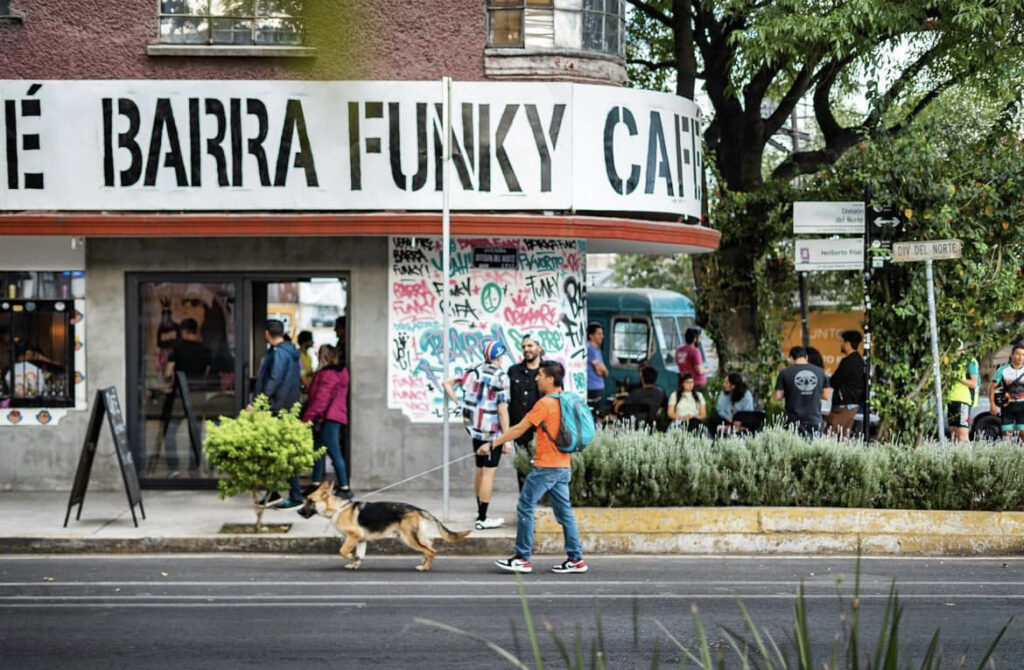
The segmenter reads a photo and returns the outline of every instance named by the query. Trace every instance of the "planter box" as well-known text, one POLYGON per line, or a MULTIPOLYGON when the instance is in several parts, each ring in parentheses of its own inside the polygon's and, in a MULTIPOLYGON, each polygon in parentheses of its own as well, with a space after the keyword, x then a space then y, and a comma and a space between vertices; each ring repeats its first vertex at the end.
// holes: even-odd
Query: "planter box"
MULTIPOLYGON (((1011 554, 1024 552, 1024 512, 929 511, 823 508, 759 507, 724 507, 720 508, 577 508, 575 512, 584 548, 587 553, 718 554, 766 553, 787 554, 824 553, 856 553, 859 545, 864 554, 954 555, 1011 554)), ((564 549, 561 529, 548 508, 538 510, 534 553, 562 553, 564 549)))

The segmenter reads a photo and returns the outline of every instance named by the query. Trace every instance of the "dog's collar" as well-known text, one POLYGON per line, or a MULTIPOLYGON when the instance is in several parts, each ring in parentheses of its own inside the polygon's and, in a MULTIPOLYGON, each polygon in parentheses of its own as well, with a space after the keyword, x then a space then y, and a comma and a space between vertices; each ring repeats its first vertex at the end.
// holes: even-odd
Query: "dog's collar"
POLYGON ((333 523, 337 521, 337 517, 343 512, 345 508, 349 506, 354 504, 354 500, 345 500, 341 506, 330 518, 333 523))

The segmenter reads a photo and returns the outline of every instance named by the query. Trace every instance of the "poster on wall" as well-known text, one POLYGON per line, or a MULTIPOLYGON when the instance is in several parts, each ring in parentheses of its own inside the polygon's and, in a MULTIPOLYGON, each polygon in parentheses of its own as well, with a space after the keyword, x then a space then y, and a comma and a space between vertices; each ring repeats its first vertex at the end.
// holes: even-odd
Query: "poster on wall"
MULTIPOLYGON (((585 249, 583 241, 567 239, 488 238, 482 239, 451 239, 449 332, 450 368, 453 377, 483 362, 482 347, 492 340, 502 341, 509 353, 502 365, 508 366, 521 361, 521 340, 530 334, 544 350, 544 359, 560 361, 566 368, 565 389, 585 393, 585 249), (482 248, 490 258, 516 255, 516 269, 504 269, 479 262, 482 248)), ((391 237, 389 245, 389 313, 388 408, 401 410, 415 423, 440 423, 443 415, 443 343, 441 303, 443 262, 441 237, 391 237)), ((459 418, 458 408, 451 402, 450 417, 459 418)))

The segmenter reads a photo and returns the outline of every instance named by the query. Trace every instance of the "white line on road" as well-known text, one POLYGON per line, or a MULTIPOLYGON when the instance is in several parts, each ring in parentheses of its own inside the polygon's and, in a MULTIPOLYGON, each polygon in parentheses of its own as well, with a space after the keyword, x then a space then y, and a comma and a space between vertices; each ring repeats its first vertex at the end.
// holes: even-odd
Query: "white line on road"
MULTIPOLYGON (((491 580, 483 581, 458 580, 434 581, 357 580, 332 582, 324 580, 303 581, 178 581, 167 579, 159 581, 43 581, 0 582, 0 588, 93 586, 114 587, 190 586, 200 587, 266 586, 309 586, 322 587, 334 585, 349 587, 371 586, 450 587, 471 587, 475 586, 494 587, 504 582, 491 580)), ((834 589, 839 583, 839 575, 814 576, 814 581, 800 580, 682 580, 632 581, 600 581, 583 578, 572 578, 564 580, 523 581, 526 587, 539 586, 543 587, 584 584, 588 586, 649 586, 690 586, 695 585, 731 587, 738 586, 779 586, 834 589)), ((914 586, 1024 586, 1021 581, 979 581, 911 580, 901 579, 896 581, 899 588, 914 586)), ((893 580, 887 577, 867 579, 861 577, 861 585, 881 585, 888 588, 893 580)), ((850 574, 842 579, 842 586, 852 588, 854 576, 850 574)), ((514 582, 508 582, 508 586, 515 586, 514 582)))

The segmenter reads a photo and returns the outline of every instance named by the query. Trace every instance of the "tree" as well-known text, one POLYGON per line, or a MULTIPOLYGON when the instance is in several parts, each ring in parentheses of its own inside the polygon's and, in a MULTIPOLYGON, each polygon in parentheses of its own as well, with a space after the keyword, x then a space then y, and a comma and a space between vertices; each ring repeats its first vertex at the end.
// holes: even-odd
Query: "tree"
POLYGON ((314 449, 311 425, 300 420, 301 403, 297 403, 288 411, 276 415, 271 412, 267 397, 261 394, 254 400, 252 409, 243 410, 237 418, 221 417, 217 422, 207 421, 206 451, 211 466, 226 475, 218 481, 219 497, 224 498, 247 492, 251 494, 256 516, 255 531, 259 532, 262 527, 262 516, 265 508, 260 501, 261 494, 287 488, 291 478, 311 469, 315 461, 326 449, 314 449))
MULTIPOLYGON (((700 87, 713 111, 704 133, 708 178, 712 185, 708 219, 723 235, 717 253, 693 257, 698 306, 717 342, 723 362, 737 356, 749 362, 765 355, 763 339, 775 336, 766 304, 784 294, 772 281, 788 282, 776 245, 788 230, 793 189, 809 176, 826 174, 844 154, 868 140, 891 140, 906 134, 918 118, 950 89, 980 91, 993 100, 1014 100, 1021 74, 1024 1, 1011 0, 627 0, 634 10, 630 26, 630 69, 632 80, 663 87, 675 76, 675 93, 693 99, 700 87), (819 141, 777 159, 771 155, 772 137, 786 129, 800 100, 810 100, 819 141), (850 97, 863 95, 864 111, 851 116, 850 97)), ((878 183, 875 192, 891 192, 888 184, 878 183)))

